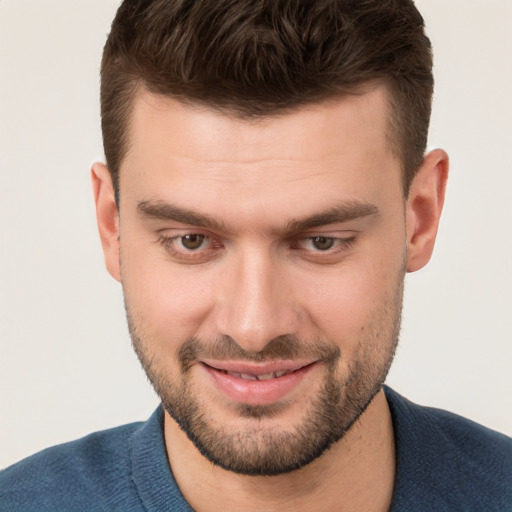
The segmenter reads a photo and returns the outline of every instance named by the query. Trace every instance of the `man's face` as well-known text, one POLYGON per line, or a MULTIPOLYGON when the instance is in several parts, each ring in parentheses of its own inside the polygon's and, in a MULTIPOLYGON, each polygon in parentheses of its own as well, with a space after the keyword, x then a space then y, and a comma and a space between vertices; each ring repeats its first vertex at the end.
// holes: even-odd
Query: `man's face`
POLYGON ((130 329, 135 349, 165 408, 205 456, 225 469, 248 474, 276 474, 302 467, 343 436, 379 390, 391 362, 398 338, 407 242, 400 163, 390 151, 387 139, 387 95, 382 87, 360 96, 343 98, 304 108, 279 117, 246 121, 143 93, 138 97, 130 126, 129 148, 120 173, 120 269, 130 329))

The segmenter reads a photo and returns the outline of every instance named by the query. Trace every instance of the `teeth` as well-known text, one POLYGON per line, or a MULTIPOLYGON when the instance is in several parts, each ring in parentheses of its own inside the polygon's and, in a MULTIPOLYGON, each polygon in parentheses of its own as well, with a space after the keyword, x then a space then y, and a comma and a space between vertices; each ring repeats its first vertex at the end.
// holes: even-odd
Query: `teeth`
POLYGON ((269 380, 275 377, 277 375, 274 373, 269 373, 265 374, 259 375, 257 377, 258 380, 269 380))
POLYGON ((258 380, 258 377, 255 375, 243 373, 240 373, 240 377, 243 379, 248 380, 258 380))
POLYGON ((239 378, 246 380, 252 380, 250 381, 258 380, 262 381, 280 377, 287 374, 292 373, 292 371, 288 371, 284 370, 284 371, 271 372, 266 374, 256 375, 252 374, 242 373, 231 371, 226 371, 224 372, 234 377, 239 378))

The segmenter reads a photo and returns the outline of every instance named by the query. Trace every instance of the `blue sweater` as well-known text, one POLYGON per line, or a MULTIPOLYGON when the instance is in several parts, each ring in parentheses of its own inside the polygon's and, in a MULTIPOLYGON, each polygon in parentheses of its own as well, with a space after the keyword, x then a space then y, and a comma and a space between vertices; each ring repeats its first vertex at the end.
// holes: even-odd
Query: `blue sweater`
MULTIPOLYGON (((160 406, 147 422, 131 424, 92 434, 82 439, 47 449, 15 464, 0 473, 0 510, 12 512, 31 511, 43 512, 148 511, 155 512, 192 510, 180 493, 168 464, 164 445, 163 412, 160 406)), ((420 407, 408 401, 390 389, 385 389, 392 416, 396 442, 397 467, 392 512, 512 511, 512 439, 450 413, 436 409, 420 407)))

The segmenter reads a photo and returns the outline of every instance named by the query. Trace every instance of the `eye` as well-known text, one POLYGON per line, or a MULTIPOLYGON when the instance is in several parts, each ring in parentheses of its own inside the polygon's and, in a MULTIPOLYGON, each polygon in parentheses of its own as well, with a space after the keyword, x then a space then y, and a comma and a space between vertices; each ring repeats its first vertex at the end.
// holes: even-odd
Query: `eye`
POLYGON ((310 240, 311 245, 317 250, 320 251, 325 251, 330 249, 334 246, 335 242, 335 238, 331 237, 328 237, 318 236, 316 237, 312 237, 310 240))
POLYGON ((357 236, 353 235, 346 237, 340 237, 332 236, 317 235, 300 238, 293 243, 293 249, 298 249, 304 257, 313 261, 324 262, 337 261, 342 258, 355 242, 357 236))
POLYGON ((174 260, 181 263, 201 263, 209 261, 220 255, 223 245, 221 241, 206 234, 196 233, 180 233, 169 236, 161 232, 157 241, 174 260))
POLYGON ((342 238, 335 237, 321 236, 312 236, 308 237, 305 237, 297 241, 297 248, 309 251, 318 252, 323 252, 338 248, 339 246, 344 244, 346 240, 342 238))
POLYGON ((198 249, 202 246, 204 242, 206 237, 200 234, 189 234, 180 237, 180 243, 185 249, 193 251, 198 249))

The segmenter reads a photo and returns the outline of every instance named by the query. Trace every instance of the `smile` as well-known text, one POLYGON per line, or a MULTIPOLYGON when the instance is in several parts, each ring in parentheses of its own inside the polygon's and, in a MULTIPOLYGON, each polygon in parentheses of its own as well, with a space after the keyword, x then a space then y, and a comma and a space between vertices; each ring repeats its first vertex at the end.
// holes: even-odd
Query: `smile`
POLYGON ((220 370, 231 376, 242 379, 247 380, 257 380, 259 381, 264 380, 268 380, 278 378, 293 372, 294 370, 289 370, 273 372, 262 374, 253 374, 234 372, 235 371, 220 370))
POLYGON ((200 365, 214 384, 214 388, 225 398, 235 403, 251 405, 266 405, 274 403, 287 397, 296 390, 314 369, 319 366, 318 361, 290 362, 280 362, 260 364, 254 364, 238 362, 232 362, 202 361, 200 365))

